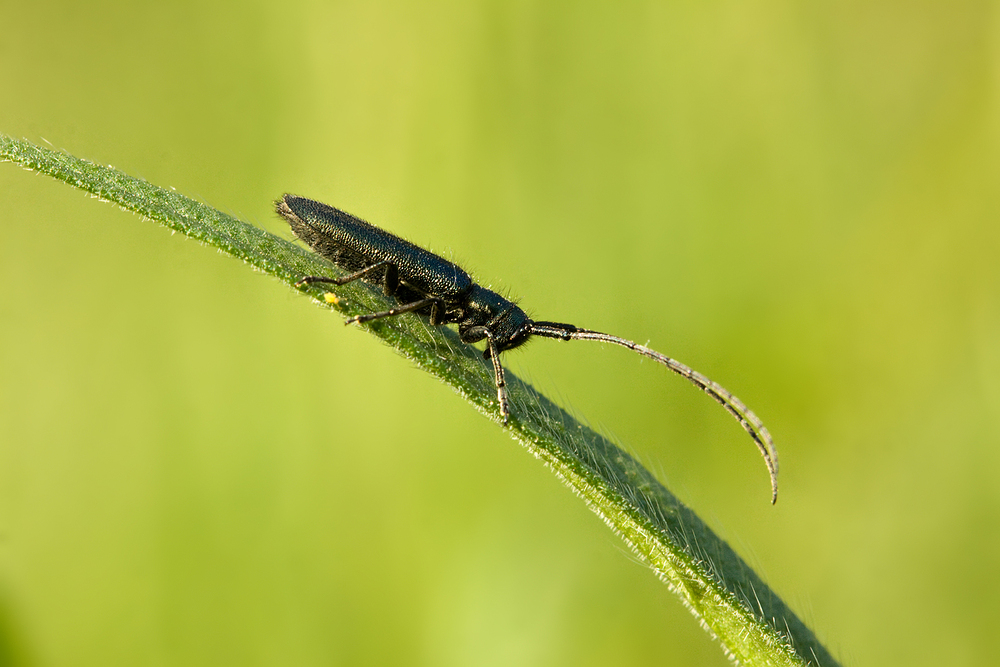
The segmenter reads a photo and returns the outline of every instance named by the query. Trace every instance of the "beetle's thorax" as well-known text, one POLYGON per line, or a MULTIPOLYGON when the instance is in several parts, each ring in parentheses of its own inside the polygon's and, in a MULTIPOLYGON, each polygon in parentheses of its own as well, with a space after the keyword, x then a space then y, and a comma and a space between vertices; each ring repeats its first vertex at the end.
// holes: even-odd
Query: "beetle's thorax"
POLYGON ((486 330, 491 335, 499 351, 507 350, 522 344, 527 340, 531 322, 525 312, 514 303, 489 289, 475 284, 464 305, 464 316, 459 322, 459 331, 465 341, 475 342, 486 337, 486 330))

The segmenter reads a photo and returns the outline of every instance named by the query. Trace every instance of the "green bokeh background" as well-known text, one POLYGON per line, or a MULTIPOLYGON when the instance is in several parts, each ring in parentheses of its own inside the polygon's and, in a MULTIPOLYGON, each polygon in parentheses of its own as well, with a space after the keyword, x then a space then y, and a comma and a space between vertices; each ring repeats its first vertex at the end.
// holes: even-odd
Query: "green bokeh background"
MULTIPOLYGON (((28 3, 0 1, 0 131, 121 168, 288 236, 270 202, 286 190, 333 203, 463 263, 483 282, 517 296, 530 314, 629 336, 686 362, 732 389, 766 420, 782 452, 781 500, 771 509, 763 466, 747 436, 716 405, 678 379, 622 350, 542 340, 506 357, 508 366, 624 444, 741 552, 847 665, 996 665, 995 633, 1000 614, 1000 17, 996 2, 741 2, 613 3, 439 2, 28 3)), ((231 259, 45 177, 0 166, 0 665, 725 665, 723 654, 661 583, 551 474, 445 387, 301 296, 231 259)))

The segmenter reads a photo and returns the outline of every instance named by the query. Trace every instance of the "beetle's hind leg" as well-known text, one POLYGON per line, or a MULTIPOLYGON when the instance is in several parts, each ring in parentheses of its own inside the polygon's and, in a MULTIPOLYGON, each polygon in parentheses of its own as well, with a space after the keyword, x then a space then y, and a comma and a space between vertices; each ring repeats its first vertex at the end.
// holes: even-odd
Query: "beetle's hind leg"
MULTIPOLYGON (((320 276, 307 276, 301 279, 296 283, 297 287, 315 283, 327 283, 340 286, 365 277, 379 270, 384 269, 382 284, 384 292, 387 296, 395 296, 399 287, 398 270, 396 265, 389 261, 382 261, 350 274, 337 278, 332 278, 320 276)), ((429 297, 384 311, 355 316, 346 320, 344 324, 362 323, 415 311, 430 306, 430 321, 432 325, 440 325, 445 309, 445 303, 441 298, 429 297)))
POLYGON ((382 261, 345 276, 334 278, 319 276, 306 276, 295 283, 296 287, 317 283, 327 283, 340 286, 363 278, 380 269, 384 269, 384 274, 382 284, 384 292, 387 296, 394 296, 399 284, 397 266, 389 261, 382 261))

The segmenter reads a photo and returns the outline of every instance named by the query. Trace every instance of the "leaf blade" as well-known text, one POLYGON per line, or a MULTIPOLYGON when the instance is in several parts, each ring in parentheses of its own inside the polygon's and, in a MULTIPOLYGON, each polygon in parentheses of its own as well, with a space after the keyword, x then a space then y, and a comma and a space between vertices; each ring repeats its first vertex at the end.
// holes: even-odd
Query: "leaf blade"
MULTIPOLYGON (((587 427, 509 372, 508 387, 514 411, 509 433, 554 472, 644 560, 692 612, 735 662, 750 665, 833 665, 838 664, 806 626, 725 542, 631 456, 587 427)), ((53 177, 219 249, 292 286, 303 275, 340 274, 330 263, 298 246, 201 203, 116 170, 0 134, 0 158, 53 177)), ((413 362, 445 382, 492 420, 499 422, 491 369, 475 349, 462 343, 451 329, 430 326, 418 317, 399 317, 365 324, 371 332, 413 362)), ((322 304, 349 315, 385 309, 389 304, 384 296, 358 282, 338 288, 339 301, 327 302, 322 287, 310 286, 301 289, 322 304)))

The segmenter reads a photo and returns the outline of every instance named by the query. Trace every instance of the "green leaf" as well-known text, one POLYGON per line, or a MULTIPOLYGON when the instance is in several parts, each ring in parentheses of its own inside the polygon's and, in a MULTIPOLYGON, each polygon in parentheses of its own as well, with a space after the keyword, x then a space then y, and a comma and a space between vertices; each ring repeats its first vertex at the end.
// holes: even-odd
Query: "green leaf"
MULTIPOLYGON (((725 652, 740 665, 837 665, 815 636, 722 539, 628 454, 581 423, 512 374, 506 374, 512 405, 509 433, 550 468, 643 559, 692 612, 706 630, 720 641, 725 652)), ((218 248, 293 286, 301 276, 343 274, 328 262, 294 244, 181 195, 101 165, 0 135, 0 159, 46 174, 218 248)), ((364 326, 405 357, 448 384, 485 415, 499 423, 492 369, 479 351, 461 342, 455 332, 445 327, 432 327, 417 316, 382 319, 364 326)), ((385 309, 393 305, 377 291, 358 281, 338 288, 335 300, 320 285, 300 288, 320 302, 349 316, 385 309)))

